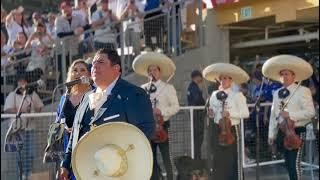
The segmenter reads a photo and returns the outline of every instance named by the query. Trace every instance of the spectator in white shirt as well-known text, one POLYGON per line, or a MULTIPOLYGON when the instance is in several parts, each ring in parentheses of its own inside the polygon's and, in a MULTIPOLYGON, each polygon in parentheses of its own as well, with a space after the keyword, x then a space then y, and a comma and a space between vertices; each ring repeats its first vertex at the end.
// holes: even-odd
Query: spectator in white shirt
POLYGON ((9 38, 7 43, 8 45, 12 45, 15 40, 17 35, 19 32, 23 32, 26 36, 29 36, 31 34, 31 30, 29 26, 27 24, 24 18, 23 11, 24 11, 23 7, 20 6, 18 9, 15 9, 10 12, 6 18, 6 26, 8 33, 9 38))
POLYGON ((91 19, 93 23, 98 23, 96 22, 102 21, 102 27, 100 27, 95 31, 94 40, 94 45, 95 49, 98 49, 105 48, 113 50, 117 48, 116 41, 116 31, 113 23, 118 21, 118 18, 112 14, 111 10, 109 10, 108 5, 108 0, 100 0, 98 3, 98 10, 94 12, 91 19))
POLYGON ((122 22, 124 23, 123 24, 125 35, 125 45, 127 46, 131 46, 133 47, 133 51, 135 55, 136 56, 140 54, 140 47, 141 49, 140 40, 142 25, 141 20, 143 17, 144 7, 145 6, 138 1, 132 0, 127 0, 127 4, 124 10, 121 15, 121 20, 126 20, 122 22))
POLYGON ((55 28, 54 23, 56 18, 55 14, 50 12, 47 16, 48 22, 46 25, 47 31, 48 33, 53 39, 56 38, 55 32, 55 28))

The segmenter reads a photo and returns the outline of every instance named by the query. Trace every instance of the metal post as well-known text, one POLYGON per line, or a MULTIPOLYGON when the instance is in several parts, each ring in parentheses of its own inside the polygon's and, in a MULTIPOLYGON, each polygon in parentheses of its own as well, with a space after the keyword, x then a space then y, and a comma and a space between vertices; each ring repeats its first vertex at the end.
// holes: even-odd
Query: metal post
POLYGON ((199 2, 198 5, 199 14, 198 19, 198 23, 199 37, 198 36, 199 42, 199 46, 200 48, 203 44, 203 34, 202 25, 203 27, 202 18, 202 0, 197 1, 199 2))
POLYGON ((191 125, 190 123, 191 135, 191 156, 193 160, 194 158, 194 118, 193 120, 194 109, 192 106, 190 109, 190 121, 191 125))
POLYGON ((176 20, 177 16, 176 14, 176 10, 175 8, 176 4, 174 4, 171 10, 172 12, 172 28, 171 30, 170 28, 171 32, 170 31, 168 32, 173 34, 172 35, 170 39, 169 40, 173 46, 173 55, 176 56, 177 54, 177 50, 176 52, 177 48, 176 39, 177 35, 176 31, 177 29, 175 28, 177 28, 176 24, 177 26, 176 20))
POLYGON ((66 60, 67 62, 66 57, 66 52, 65 47, 66 49, 65 44, 65 40, 66 39, 62 40, 62 55, 61 59, 62 69, 61 68, 60 72, 61 70, 62 82, 65 82, 66 76, 66 60))
POLYGON ((128 72, 127 73, 126 69, 129 69, 125 67, 127 66, 125 62, 124 44, 124 32, 123 25, 124 24, 120 23, 120 45, 121 57, 120 55, 121 60, 122 68, 121 66, 122 70, 122 76, 126 75, 128 72))
MULTIPOLYGON (((170 31, 168 31, 167 36, 167 54, 170 54, 171 53, 170 38, 170 31)), ((171 16, 170 11, 168 14, 167 12, 166 18, 167 16, 166 20, 167 18, 167 24, 166 22, 168 30, 170 30, 172 28, 172 24, 170 23, 171 21, 170 20, 171 16)))

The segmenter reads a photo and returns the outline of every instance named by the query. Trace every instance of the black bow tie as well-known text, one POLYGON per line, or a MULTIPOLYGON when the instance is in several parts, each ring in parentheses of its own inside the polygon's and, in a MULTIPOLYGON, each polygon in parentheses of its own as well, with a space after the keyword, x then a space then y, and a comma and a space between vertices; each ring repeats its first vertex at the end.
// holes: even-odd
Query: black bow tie
POLYGON ((221 101, 225 101, 226 100, 228 96, 227 93, 223 92, 225 91, 220 91, 216 94, 216 98, 221 101))
POLYGON ((149 94, 154 93, 157 91, 157 88, 152 82, 150 86, 148 90, 147 88, 147 91, 149 94))
POLYGON ((280 99, 284 99, 290 95, 290 91, 286 88, 283 88, 279 90, 278 95, 280 99))

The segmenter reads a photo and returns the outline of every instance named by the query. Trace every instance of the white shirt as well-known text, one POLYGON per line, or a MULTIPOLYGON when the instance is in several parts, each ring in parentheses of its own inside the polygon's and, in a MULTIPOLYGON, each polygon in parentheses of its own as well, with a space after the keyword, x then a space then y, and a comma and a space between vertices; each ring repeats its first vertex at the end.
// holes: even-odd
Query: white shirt
MULTIPOLYGON (((248 107, 245 96, 240 92, 236 92, 231 89, 233 88, 230 88, 223 90, 228 96, 225 102, 225 111, 228 111, 230 114, 230 118, 232 125, 237 125, 239 124, 241 119, 250 117, 249 116, 249 112, 248 107)), ((214 114, 214 122, 219 125, 219 122, 222 117, 222 103, 221 101, 217 99, 216 94, 221 90, 217 90, 212 93, 212 94, 210 98, 210 108, 213 110, 214 114)))
MULTIPOLYGON (((175 88, 171 85, 160 80, 157 80, 159 81, 152 83, 156 86, 157 90, 155 93, 151 93, 150 95, 150 99, 153 106, 154 107, 155 98, 156 100, 156 106, 161 112, 165 121, 168 121, 170 117, 177 113, 178 112, 180 108, 175 88)), ((146 83, 141 86, 143 89, 147 89, 150 85, 150 83, 146 83)))
MULTIPOLYGON (((114 43, 116 38, 115 32, 113 32, 112 26, 108 25, 112 23, 112 20, 110 16, 107 18, 101 28, 100 26, 95 32, 94 39, 94 41, 104 43, 114 43)), ((99 21, 97 20, 104 18, 102 17, 106 17, 108 13, 101 10, 98 10, 94 12, 91 19, 92 19, 92 22, 99 21)))
POLYGON ((108 97, 111 93, 111 92, 119 78, 118 76, 106 89, 102 90, 101 88, 97 87, 96 92, 91 92, 93 93, 89 94, 89 106, 91 110, 94 109, 94 113, 96 113, 101 106, 106 102, 108 97), (100 94, 103 96, 100 98, 98 98, 98 101, 94 96, 98 94, 100 94))
MULTIPOLYGON (((293 95, 287 106, 284 110, 288 112, 289 112, 289 118, 295 122, 295 127, 300 127, 304 126, 308 123, 311 122, 311 118, 315 115, 315 111, 314 107, 311 93, 310 89, 303 86, 300 86, 293 95)), ((278 122, 276 118, 279 116, 281 103, 282 99, 279 99, 278 94, 279 90, 283 89, 284 88, 279 88, 273 95, 273 103, 271 109, 270 119, 269 126, 269 132, 268 137, 274 140, 276 136, 278 131, 278 122)), ((286 88, 290 91, 290 95, 286 98, 284 99, 284 103, 289 98, 298 85, 294 83, 289 86, 286 88)))
MULTIPOLYGON (((134 18, 127 21, 123 21, 123 24, 124 30, 129 29, 133 29, 135 33, 136 32, 141 32, 142 26, 143 26, 142 23, 141 19, 136 15, 138 14, 133 14, 130 10, 128 16, 134 16, 134 18)), ((137 7, 137 11, 140 13, 142 13, 144 12, 145 2, 135 1, 135 6, 137 7)), ((123 13, 127 6, 128 0, 126 0, 125 5, 124 7, 123 5, 123 10, 121 12, 123 13)))
MULTIPOLYGON (((34 92, 30 95, 27 95, 21 110, 21 112, 27 113, 26 112, 30 113, 31 112, 35 112, 35 109, 42 108, 44 105, 40 98, 36 92, 34 92)), ((17 91, 12 91, 14 92, 10 92, 6 99, 4 106, 4 111, 5 111, 11 108, 15 108, 18 109, 22 100, 22 95, 14 93, 17 91)))
POLYGON ((25 26, 24 25, 22 30, 22 28, 18 23, 13 20, 6 25, 6 26, 8 34, 8 40, 7 45, 12 46, 10 45, 14 45, 13 44, 16 39, 17 35, 19 32, 23 32, 23 28, 24 30, 24 31, 28 37, 29 37, 29 36, 32 32, 32 28, 30 28, 25 26))
MULTIPOLYGON (((27 95, 22 107, 21 110, 22 113, 34 113, 36 108, 37 109, 42 108, 44 105, 42 101, 36 92, 34 92, 30 95, 27 95)), ((4 111, 9 110, 7 109, 15 108, 18 110, 23 98, 23 96, 15 93, 17 91, 12 91, 14 92, 10 92, 6 99, 4 106, 4 111)), ((33 129, 36 127, 37 127, 37 121, 34 120, 28 121, 30 118, 26 119, 27 118, 21 118, 22 120, 22 126, 28 130, 33 129)))

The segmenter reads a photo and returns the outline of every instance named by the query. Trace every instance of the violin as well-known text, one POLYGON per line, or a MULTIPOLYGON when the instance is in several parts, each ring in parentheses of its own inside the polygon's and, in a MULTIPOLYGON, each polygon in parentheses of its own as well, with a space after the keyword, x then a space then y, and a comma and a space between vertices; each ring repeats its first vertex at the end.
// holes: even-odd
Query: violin
MULTIPOLYGON (((285 137, 284 138, 284 147, 289 150, 295 149, 299 149, 297 148, 301 147, 302 141, 300 137, 296 134, 295 129, 294 121, 289 118, 284 118, 282 122, 281 122, 279 126, 280 130, 284 133, 285 137)), ((285 98, 291 93, 286 89, 284 88, 279 91, 279 98, 285 98)), ((283 101, 281 101, 281 111, 283 111, 286 105, 285 105, 283 101)))
MULTIPOLYGON (((162 143, 166 141, 167 141, 168 137, 168 134, 164 127, 164 123, 163 116, 159 114, 155 114, 154 112, 154 118, 156 121, 156 127, 154 136, 152 138, 153 141, 157 143, 162 143)), ((153 101, 153 106, 156 107, 157 100, 155 98, 153 101)))
MULTIPOLYGON (((226 118, 221 118, 219 121, 219 126, 218 124, 220 131, 218 137, 218 141, 220 145, 225 146, 227 146, 232 144, 235 142, 235 138, 231 131, 232 125, 230 118, 224 117, 226 118)), ((227 98, 227 94, 223 91, 221 91, 216 94, 218 100, 222 101, 222 112, 224 112, 226 102, 225 102, 227 98)))

